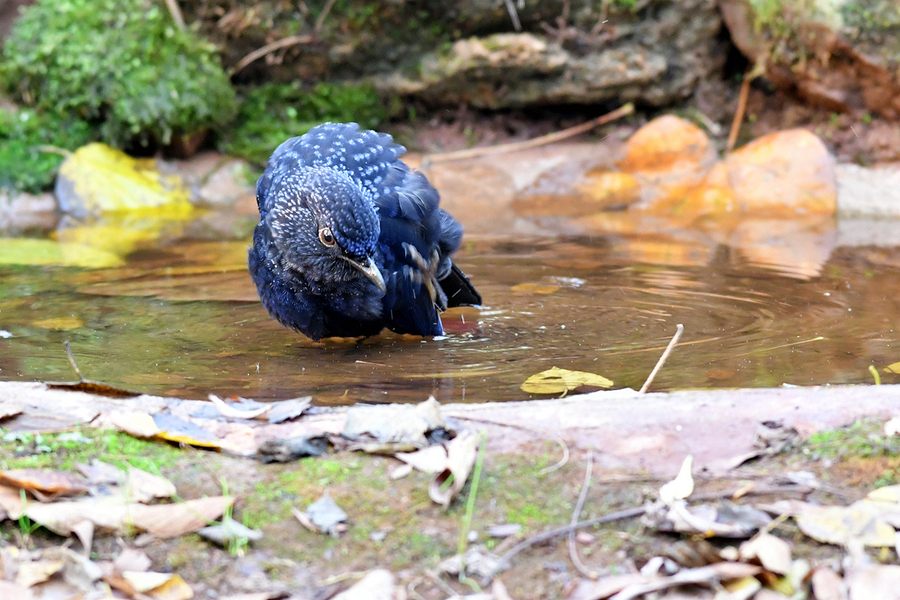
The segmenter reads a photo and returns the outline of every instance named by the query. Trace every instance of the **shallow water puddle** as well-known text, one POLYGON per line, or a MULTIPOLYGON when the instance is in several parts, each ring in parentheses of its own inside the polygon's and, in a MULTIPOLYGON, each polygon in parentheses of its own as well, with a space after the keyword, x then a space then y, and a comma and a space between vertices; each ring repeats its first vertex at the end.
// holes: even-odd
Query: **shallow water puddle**
MULTIPOLYGON (((202 399, 209 392, 265 399, 312 394, 319 404, 419 401, 431 393, 443 402, 503 401, 528 397, 518 388, 528 376, 554 366, 603 374, 620 386, 640 387, 679 323, 685 324, 685 336, 654 383, 653 389, 779 386, 873 382, 868 365, 878 367, 884 382, 900 382, 900 378, 881 369, 900 359, 900 247, 835 247, 835 224, 744 226, 751 234, 722 241, 706 232, 631 224, 610 233, 613 216, 598 224, 584 219, 570 235, 551 238, 510 233, 507 237, 471 232, 458 261, 486 298, 484 310, 454 310, 444 314, 446 337, 426 340, 387 334, 361 341, 333 340, 315 344, 271 320, 259 303, 244 264, 251 222, 235 228, 234 240, 199 240, 190 222, 164 235, 128 238, 126 251, 107 268, 0 265, 0 380, 73 380, 62 343, 69 340, 85 377, 149 393, 202 399)), ((0 254, 9 257, 22 239, 0 239, 0 254)), ((104 251, 116 250, 108 239, 97 242, 104 251)), ((58 239, 76 239, 71 232, 58 239)))

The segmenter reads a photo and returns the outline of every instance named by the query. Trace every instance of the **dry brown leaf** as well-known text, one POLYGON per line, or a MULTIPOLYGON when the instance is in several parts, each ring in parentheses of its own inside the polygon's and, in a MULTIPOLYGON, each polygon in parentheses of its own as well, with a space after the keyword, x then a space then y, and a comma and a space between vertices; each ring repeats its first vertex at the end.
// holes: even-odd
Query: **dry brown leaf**
POLYGON ((134 526, 160 538, 172 538, 194 532, 219 519, 234 501, 234 496, 220 496, 191 500, 177 504, 145 505, 132 505, 132 521, 134 526))
POLYGON ((825 567, 819 567, 813 573, 811 577, 811 585, 816 600, 848 600, 846 584, 839 575, 829 568, 825 567))
POLYGON ((0 483, 33 492, 37 491, 45 494, 68 495, 73 495, 86 492, 87 488, 86 482, 81 476, 69 471, 65 471, 46 469, 14 469, 12 470, 0 471, 0 483))
POLYGON ((131 499, 138 502, 146 502, 158 498, 170 498, 176 495, 177 491, 174 485, 167 479, 158 475, 155 475, 128 465, 127 478, 128 493, 131 499))
POLYGON ((650 579, 638 573, 632 574, 614 575, 603 577, 596 581, 580 580, 577 586, 569 596, 567 600, 600 600, 608 598, 631 585, 647 583, 650 579))
POLYGON ((333 600, 394 600, 395 596, 394 576, 391 572, 383 569, 376 569, 366 574, 364 577, 351 587, 333 597, 333 600))
POLYGON ((63 501, 51 503, 29 503, 25 508, 25 514, 33 521, 60 535, 69 536, 83 521, 88 520, 98 527, 124 533, 128 533, 128 523, 129 506, 120 495, 100 498, 84 498, 72 501, 63 501))
POLYGON ((22 587, 29 588, 39 583, 46 581, 53 575, 61 570, 66 563, 62 560, 35 560, 33 561, 23 561, 19 563, 15 580, 17 585, 22 587))
POLYGON ((214 394, 209 394, 209 399, 223 417, 234 419, 256 419, 272 410, 272 405, 263 406, 254 410, 241 410, 232 407, 214 394))
POLYGON ((152 437, 159 433, 160 429, 155 423, 152 416, 147 413, 120 411, 114 411, 106 415, 106 420, 115 428, 136 437, 147 438, 152 437))
POLYGON ((90 557, 95 528, 93 523, 89 520, 84 520, 72 526, 72 531, 81 542, 84 556, 90 557))
POLYGON ((114 564, 115 568, 118 573, 123 573, 127 571, 137 572, 141 572, 149 570, 151 563, 151 559, 142 551, 135 548, 125 548, 115 559, 114 564))
POLYGON ((801 531, 806 535, 824 543, 839 545, 846 545, 852 540, 858 540, 866 546, 881 547, 891 547, 895 544, 894 529, 883 520, 872 502, 863 500, 846 507, 836 506, 809 506, 795 519, 801 531))
POLYGON ((739 549, 741 560, 750 561, 757 559, 766 570, 781 575, 786 575, 790 570, 792 563, 790 546, 783 540, 766 532, 761 532, 751 540, 741 544, 739 549))
POLYGON ((444 470, 447 465, 447 449, 442 445, 433 445, 411 453, 396 453, 395 457, 414 468, 420 471, 428 473, 438 473, 444 470))
POLYGON ((23 510, 23 504, 21 496, 21 491, 17 488, 6 485, 0 485, 0 508, 9 518, 14 520, 19 518, 22 514, 23 510))
POLYGON ((434 477, 429 486, 429 497, 435 502, 447 508, 459 491, 463 488, 476 459, 479 442, 478 436, 469 431, 463 431, 447 444, 447 461, 445 469, 434 477), (452 481, 447 482, 452 476, 452 481))

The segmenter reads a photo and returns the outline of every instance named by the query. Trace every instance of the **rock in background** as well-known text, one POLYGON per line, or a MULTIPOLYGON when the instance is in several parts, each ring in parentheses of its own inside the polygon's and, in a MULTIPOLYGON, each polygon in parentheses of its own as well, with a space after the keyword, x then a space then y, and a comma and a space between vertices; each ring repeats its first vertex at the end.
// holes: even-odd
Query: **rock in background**
POLYGON ((424 101, 428 106, 455 106, 461 103, 488 109, 553 105, 587 104, 633 100, 648 106, 663 106, 689 97, 702 79, 718 76, 724 61, 726 42, 718 36, 722 26, 715 0, 609 0, 604 2, 537 0, 451 0, 441 3, 409 1, 374 3, 352 0, 335 2, 325 14, 326 2, 297 4, 274 0, 257 3, 223 0, 200 3, 182 3, 187 22, 200 21, 204 33, 225 47, 225 64, 235 65, 251 51, 294 35, 297 43, 278 49, 242 69, 235 79, 250 83, 262 80, 319 82, 325 80, 371 81, 382 91, 424 101))
POLYGON ((807 101, 837 112, 872 112, 892 120, 900 119, 900 8, 895 0, 835 0, 828 2, 796 2, 792 0, 773 0, 761 3, 750 0, 720 0, 720 7, 734 43, 751 62, 762 65, 766 78, 782 88, 794 92, 807 101))

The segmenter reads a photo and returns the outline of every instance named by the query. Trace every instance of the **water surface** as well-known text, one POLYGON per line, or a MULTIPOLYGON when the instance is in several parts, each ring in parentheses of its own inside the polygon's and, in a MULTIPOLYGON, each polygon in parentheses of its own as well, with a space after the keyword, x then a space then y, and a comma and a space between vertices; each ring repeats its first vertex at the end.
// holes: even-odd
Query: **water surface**
MULTIPOLYGON (((590 226, 568 235, 470 234, 457 260, 485 297, 484 309, 451 310, 443 316, 447 335, 438 340, 384 334, 367 340, 329 340, 316 344, 272 321, 258 302, 244 262, 252 221, 236 223, 228 234, 189 226, 128 240, 119 266, 93 269, 58 265, 0 265, 0 362, 0 380, 73 380, 62 343, 69 340, 83 373, 90 378, 146 393, 202 399, 209 393, 271 400, 310 394, 321 404, 421 401, 432 393, 441 401, 486 402, 528 398, 518 387, 529 375, 555 366, 598 373, 614 380, 616 387, 640 387, 680 322, 686 334, 653 385, 655 390, 860 383, 873 382, 868 366, 884 367, 900 360, 900 247, 834 247, 833 228, 787 233, 788 249, 747 252, 750 247, 687 234, 661 234, 657 231, 615 235, 590 226), (796 245, 820 250, 797 257, 796 245)), ((94 234, 52 233, 55 239, 81 239, 114 251, 116 242, 94 234)), ((885 382, 900 382, 900 377, 881 372, 885 382)), ((1 256, 14 241, 0 239, 1 256)))

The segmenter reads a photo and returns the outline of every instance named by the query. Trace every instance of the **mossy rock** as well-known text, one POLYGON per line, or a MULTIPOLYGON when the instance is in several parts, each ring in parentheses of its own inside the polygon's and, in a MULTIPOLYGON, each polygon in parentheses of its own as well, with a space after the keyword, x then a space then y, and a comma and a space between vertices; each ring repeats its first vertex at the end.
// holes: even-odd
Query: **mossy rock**
POLYGON ((233 118, 236 108, 235 92, 220 64, 216 49, 190 29, 180 30, 160 1, 145 0, 40 0, 25 9, 5 43, 0 76, 4 85, 17 101, 43 112, 76 115, 97 126, 101 139, 119 147, 135 144, 168 143, 175 136, 226 124, 233 118))

